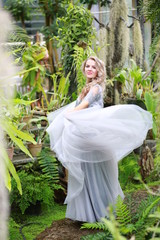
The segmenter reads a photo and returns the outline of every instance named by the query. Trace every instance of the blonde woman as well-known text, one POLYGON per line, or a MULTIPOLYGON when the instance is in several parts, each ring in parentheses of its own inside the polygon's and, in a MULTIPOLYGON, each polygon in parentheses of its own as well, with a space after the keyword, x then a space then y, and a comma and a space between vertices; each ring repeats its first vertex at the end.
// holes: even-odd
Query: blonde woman
POLYGON ((57 157, 64 167, 68 169, 69 174, 68 179, 68 187, 67 196, 65 202, 67 204, 66 217, 75 220, 83 222, 95 222, 108 215, 106 207, 110 204, 115 204, 118 194, 123 198, 124 196, 118 181, 118 169, 117 162, 143 143, 149 129, 152 128, 152 117, 150 113, 135 105, 119 105, 103 108, 103 92, 106 76, 104 63, 96 57, 89 57, 83 64, 83 72, 86 77, 86 84, 83 89, 76 102, 74 102, 50 114, 48 117, 50 124, 47 130, 50 136, 51 149, 56 153, 57 157))

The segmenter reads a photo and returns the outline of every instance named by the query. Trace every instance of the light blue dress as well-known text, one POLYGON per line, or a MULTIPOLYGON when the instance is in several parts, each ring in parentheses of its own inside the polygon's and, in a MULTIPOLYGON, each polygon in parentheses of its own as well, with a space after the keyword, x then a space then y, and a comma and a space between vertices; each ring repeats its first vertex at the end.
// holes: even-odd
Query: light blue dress
POLYGON ((80 103, 79 97, 76 102, 74 102, 48 115, 50 125, 47 130, 50 136, 51 149, 56 153, 58 159, 69 172, 67 196, 65 202, 67 204, 66 217, 75 220, 87 222, 101 221, 99 220, 107 215, 107 206, 110 204, 115 204, 117 196, 119 195, 123 198, 124 196, 118 181, 118 161, 141 145, 146 137, 148 130, 152 128, 152 116, 150 113, 135 105, 119 105, 103 108, 103 99, 102 88, 98 84, 91 88, 89 92, 84 99, 89 102, 89 107, 80 111, 68 112, 80 103))

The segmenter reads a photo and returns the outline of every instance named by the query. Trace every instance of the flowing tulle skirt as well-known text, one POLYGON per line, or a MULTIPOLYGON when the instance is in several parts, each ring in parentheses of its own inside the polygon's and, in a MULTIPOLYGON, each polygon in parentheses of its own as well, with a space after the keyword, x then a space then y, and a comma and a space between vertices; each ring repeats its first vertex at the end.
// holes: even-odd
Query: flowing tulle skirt
POLYGON ((135 105, 118 105, 105 108, 93 107, 78 111, 72 112, 68 111, 75 106, 75 102, 68 105, 50 114, 48 117, 50 124, 47 131, 50 136, 51 149, 56 153, 58 160, 69 170, 68 189, 67 196, 65 202, 67 205, 66 217, 76 220, 92 222, 98 221, 108 213, 106 209, 109 204, 114 204, 118 195, 120 195, 123 199, 123 193, 118 181, 118 169, 117 162, 141 145, 146 137, 148 130, 152 128, 152 116, 150 113, 135 105))

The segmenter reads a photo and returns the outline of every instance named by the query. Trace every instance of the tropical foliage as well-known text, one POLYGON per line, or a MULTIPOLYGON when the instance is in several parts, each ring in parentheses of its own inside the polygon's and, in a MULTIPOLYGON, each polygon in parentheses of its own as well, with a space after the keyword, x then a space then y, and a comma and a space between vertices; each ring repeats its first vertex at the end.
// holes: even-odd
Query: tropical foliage
POLYGON ((28 20, 30 16, 31 6, 32 2, 33 4, 33 0, 20 0, 22 1, 16 0, 7 0, 6 4, 6 8, 12 13, 12 15, 15 19, 16 20, 21 20, 22 24, 22 25, 25 29, 25 21, 27 18, 28 20))
POLYGON ((73 55, 72 53, 73 59, 73 68, 76 72, 77 89, 77 93, 79 94, 84 86, 86 82, 86 80, 83 73, 82 74, 82 70, 81 67, 83 62, 90 56, 94 56, 96 55, 94 51, 93 51, 91 47, 87 46, 84 47, 86 48, 80 47, 82 46, 75 45, 73 49, 74 51, 73 55))
MULTIPOLYGON (((115 211, 116 213, 116 219, 114 215, 113 209, 111 206, 109 209, 109 219, 105 218, 102 219, 102 222, 94 223, 86 223, 82 225, 82 228, 88 228, 97 229, 105 231, 105 233, 109 231, 111 234, 113 238, 111 239, 118 240, 116 239, 122 240, 129 239, 127 238, 133 234, 135 235, 136 239, 140 240, 144 240, 149 234, 147 231, 148 228, 153 226, 157 222, 157 218, 150 218, 149 216, 151 212, 155 212, 158 207, 158 205, 160 201, 160 197, 157 197, 149 196, 146 200, 142 201, 138 209, 137 214, 134 219, 131 218, 131 214, 127 206, 120 197, 117 198, 117 202, 115 211)), ((104 233, 103 233, 101 238, 98 239, 104 239, 104 233)), ((84 237, 83 237, 82 239, 88 239, 84 237)), ((94 238, 97 239, 99 238, 94 238)))
POLYGON ((10 197, 11 205, 15 209, 23 214, 24 214, 31 204, 36 205, 38 201, 39 202, 40 202, 42 207, 44 207, 48 208, 52 206, 53 206, 54 201, 53 200, 53 191, 50 186, 49 186, 45 176, 41 175, 37 173, 34 174, 28 173, 24 171, 21 171, 17 173, 19 177, 21 182, 23 194, 20 196, 15 185, 15 181, 13 179, 12 182, 12 189, 10 197))
POLYGON ((93 38, 94 38, 94 33, 92 25, 93 17, 89 11, 85 8, 81 6, 78 6, 70 4, 67 10, 67 12, 65 16, 61 18, 58 18, 57 23, 58 27, 59 25, 58 31, 58 35, 56 38, 58 42, 58 46, 63 48, 62 49, 62 60, 64 68, 67 74, 70 70, 73 62, 73 55, 72 57, 74 46, 78 43, 82 44, 84 43, 90 46, 91 46, 93 38))

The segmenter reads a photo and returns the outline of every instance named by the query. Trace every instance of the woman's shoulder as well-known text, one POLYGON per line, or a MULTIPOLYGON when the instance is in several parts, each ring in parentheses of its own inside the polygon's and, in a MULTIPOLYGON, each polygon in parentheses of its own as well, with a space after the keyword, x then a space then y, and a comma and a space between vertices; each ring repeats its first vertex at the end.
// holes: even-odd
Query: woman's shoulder
POLYGON ((101 85, 99 85, 98 83, 96 84, 95 85, 91 87, 91 90, 94 92, 98 92, 96 93, 101 92, 102 92, 102 88, 101 85))

